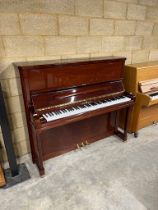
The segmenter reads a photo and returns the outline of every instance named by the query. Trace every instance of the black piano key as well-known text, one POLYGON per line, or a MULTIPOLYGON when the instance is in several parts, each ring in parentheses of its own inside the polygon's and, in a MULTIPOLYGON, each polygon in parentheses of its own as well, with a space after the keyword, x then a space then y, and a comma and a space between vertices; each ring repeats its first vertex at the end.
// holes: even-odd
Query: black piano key
POLYGON ((74 107, 74 110, 78 110, 78 108, 76 107, 74 107))
POLYGON ((150 96, 154 96, 158 95, 158 92, 150 94, 150 96))
POLYGON ((83 109, 85 107, 82 105, 80 105, 80 109, 83 109))

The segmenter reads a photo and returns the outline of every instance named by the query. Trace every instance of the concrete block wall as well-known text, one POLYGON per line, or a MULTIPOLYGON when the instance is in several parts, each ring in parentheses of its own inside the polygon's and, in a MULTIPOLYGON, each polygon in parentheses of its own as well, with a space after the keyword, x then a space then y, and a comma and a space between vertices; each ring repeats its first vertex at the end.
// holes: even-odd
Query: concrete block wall
MULTIPOLYGON (((30 151, 29 146, 28 135, 22 96, 21 87, 18 74, 13 67, 12 62, 21 61, 44 60, 52 60, 57 59, 62 62, 63 59, 76 58, 84 58, 113 55, 127 57, 127 63, 136 63, 146 61, 158 60, 158 0, 59 0, 29 0, 25 1, 17 0, 0 0, 0 79, 4 91, 6 104, 11 126, 13 139, 17 156, 25 155, 30 151)), ((0 130, 0 136, 1 148, 3 159, 6 160, 6 156, 2 138, 2 134, 0 130)))

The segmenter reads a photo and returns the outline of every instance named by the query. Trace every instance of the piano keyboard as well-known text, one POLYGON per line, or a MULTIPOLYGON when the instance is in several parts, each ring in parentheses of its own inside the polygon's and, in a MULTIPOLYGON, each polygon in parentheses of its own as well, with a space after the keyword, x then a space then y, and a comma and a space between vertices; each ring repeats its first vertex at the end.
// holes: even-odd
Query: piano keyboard
POLYGON ((97 102, 87 103, 83 105, 76 106, 69 108, 53 112, 50 112, 42 115, 46 120, 48 122, 59 119, 72 116, 77 114, 81 114, 87 112, 96 110, 102 108, 108 107, 114 105, 119 104, 130 101, 131 99, 131 98, 124 96, 119 96, 121 97, 116 97, 112 99, 101 100, 97 102))
POLYGON ((158 92, 154 92, 156 93, 152 93, 148 96, 150 96, 152 100, 154 100, 158 99, 158 92))

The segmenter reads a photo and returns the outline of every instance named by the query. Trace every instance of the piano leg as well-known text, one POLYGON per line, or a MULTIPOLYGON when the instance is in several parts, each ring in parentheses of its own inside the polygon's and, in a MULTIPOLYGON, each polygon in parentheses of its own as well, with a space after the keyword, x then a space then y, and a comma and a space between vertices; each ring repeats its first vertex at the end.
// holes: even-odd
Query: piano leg
POLYGON ((30 140, 30 144, 32 159, 32 161, 35 165, 36 161, 35 150, 35 145, 34 144, 35 140, 34 140, 32 135, 30 131, 29 133, 30 140))
POLYGON ((118 130, 118 122, 119 114, 117 110, 115 121, 115 134, 119 137, 124 141, 127 141, 127 133, 129 121, 129 118, 131 110, 132 108, 130 107, 132 106, 126 108, 125 120, 124 125, 124 131, 122 132, 118 130))
POLYGON ((138 136, 138 132, 134 132, 134 137, 137 138, 138 136))
POLYGON ((127 139, 127 135, 129 120, 130 113, 131 111, 131 107, 130 106, 126 108, 126 113, 124 125, 124 139, 122 140, 126 141, 127 139))
POLYGON ((115 133, 119 132, 118 131, 118 127, 119 119, 119 111, 116 111, 115 122, 115 133))
POLYGON ((45 174, 45 170, 43 164, 42 152, 41 143, 40 137, 41 131, 36 131, 36 138, 37 142, 36 140, 37 146, 36 144, 37 148, 37 154, 38 152, 37 156, 38 154, 37 162, 36 163, 39 170, 40 176, 43 176, 45 174))
POLYGON ((120 138, 124 141, 124 134, 117 128, 119 128, 118 124, 119 126, 119 111, 120 110, 116 111, 115 120, 114 129, 114 133, 120 138))

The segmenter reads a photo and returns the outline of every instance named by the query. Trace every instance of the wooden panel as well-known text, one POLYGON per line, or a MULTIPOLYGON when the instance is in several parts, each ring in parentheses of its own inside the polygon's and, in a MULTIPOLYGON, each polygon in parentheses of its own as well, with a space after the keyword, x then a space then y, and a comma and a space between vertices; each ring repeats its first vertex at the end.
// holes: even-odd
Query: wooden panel
POLYGON ((138 80, 140 81, 154 79, 158 78, 158 67, 153 67, 155 66, 148 68, 143 68, 138 70, 138 80))
POLYGON ((4 186, 5 185, 5 181, 3 172, 1 166, 0 167, 0 187, 4 186))
POLYGON ((144 108, 141 110, 140 117, 140 121, 138 127, 140 129, 152 124, 156 122, 157 124, 158 120, 158 105, 154 106, 153 106, 149 108, 144 108))
POLYGON ((137 72, 135 67, 127 66, 125 66, 124 80, 123 80, 125 88, 125 90, 134 94, 136 94, 137 90, 137 72))
POLYGON ((87 140, 89 143, 100 139, 113 134, 114 132, 114 125, 115 113, 111 114, 109 113, 103 115, 97 116, 83 120, 73 123, 51 129, 47 129, 46 131, 41 134, 42 144, 42 148, 43 160, 48 159, 48 157, 52 157, 63 153, 66 151, 69 151, 73 149, 77 149, 77 144, 81 145, 82 141, 84 144, 87 140))
POLYGON ((123 76, 123 71, 124 59, 122 60, 118 60, 100 61, 90 62, 92 63, 86 62, 75 63, 60 65, 55 65, 45 66, 44 71, 43 70, 43 66, 36 67, 32 66, 19 68, 22 75, 25 81, 26 79, 28 84, 24 84, 29 86, 29 91, 34 91, 46 89, 56 90, 57 89, 62 89, 84 85, 99 83, 109 81, 116 80, 120 80, 123 76))

